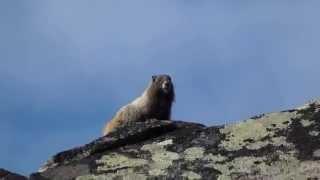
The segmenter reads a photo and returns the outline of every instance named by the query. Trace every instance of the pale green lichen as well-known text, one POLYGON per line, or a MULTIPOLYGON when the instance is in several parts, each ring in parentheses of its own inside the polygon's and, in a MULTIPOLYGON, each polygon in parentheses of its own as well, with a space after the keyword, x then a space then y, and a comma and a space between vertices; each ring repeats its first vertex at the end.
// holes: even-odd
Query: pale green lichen
POLYGON ((157 145, 161 146, 165 146, 173 144, 173 140, 171 139, 166 140, 161 142, 158 142, 157 145))
POLYGON ((320 133, 319 131, 310 131, 309 134, 311 136, 318 136, 320 133))
POLYGON ((112 153, 104 155, 101 159, 97 160, 96 162, 98 166, 97 168, 97 172, 105 174, 101 175, 90 175, 78 177, 79 180, 94 179, 92 180, 103 179, 113 179, 119 177, 126 179, 146 179, 146 176, 159 176, 167 174, 167 170, 173 163, 173 161, 178 159, 181 157, 177 153, 166 150, 166 146, 173 144, 173 141, 171 139, 160 142, 144 145, 141 150, 150 152, 152 161, 151 162, 147 160, 138 158, 130 158, 124 155, 117 153, 112 153), (144 166, 149 170, 147 175, 137 173, 136 170, 141 167, 142 170, 144 166))
POLYGON ((113 177, 102 175, 85 175, 83 176, 79 176, 75 179, 78 180, 111 180, 113 177))
POLYGON ((123 173, 121 169, 119 172, 120 173, 110 173, 98 175, 90 175, 80 176, 75 179, 78 180, 113 180, 119 178, 119 179, 130 180, 146 180, 147 178, 147 176, 143 174, 131 173, 124 171, 123 173))
POLYGON ((315 122, 311 121, 302 119, 301 121, 300 119, 300 123, 301 123, 303 127, 307 127, 313 124, 315 122))
POLYGON ((258 141, 253 143, 249 143, 246 145, 247 149, 254 150, 260 149, 262 147, 266 146, 271 143, 269 140, 265 140, 267 141, 258 141))
POLYGON ((259 119, 250 119, 246 121, 241 123, 228 125, 224 128, 220 129, 220 133, 226 134, 226 140, 223 140, 219 146, 225 148, 226 150, 233 151, 241 149, 244 146, 249 145, 250 148, 256 149, 267 144, 267 142, 258 142, 263 138, 268 136, 272 137, 273 135, 274 137, 275 129, 280 130, 288 127, 292 120, 292 118, 296 117, 296 113, 292 112, 291 113, 287 112, 281 113, 273 113, 266 115, 259 119), (258 143, 254 145, 251 144, 257 142, 258 143), (246 142, 249 138, 251 141, 246 142))
POLYGON ((103 172, 113 170, 113 171, 119 169, 126 168, 130 168, 139 167, 148 164, 148 161, 143 159, 133 158, 129 158, 126 156, 117 153, 113 153, 105 155, 100 159, 95 162, 98 164, 97 172, 103 172))
POLYGON ((157 143, 149 144, 145 145, 140 149, 144 151, 149 151, 151 155, 152 162, 150 163, 149 164, 149 174, 152 176, 157 176, 164 175, 167 173, 167 169, 171 166, 172 166, 174 160, 177 160, 181 157, 177 153, 169 151, 166 150, 165 146, 172 144, 172 140, 168 140, 157 143))
POLYGON ((263 158, 258 158, 244 157, 240 157, 238 158, 237 158, 232 161, 224 163, 216 163, 212 162, 205 165, 205 167, 208 167, 216 169, 222 173, 222 175, 218 178, 221 179, 231 179, 231 174, 234 173, 241 172, 246 173, 250 173, 255 170, 254 169, 255 167, 259 167, 254 163, 257 161, 261 162, 265 159, 263 158))
POLYGON ((207 158, 208 160, 212 159, 213 160, 204 166, 215 169, 221 172, 221 175, 217 178, 220 180, 228 180, 237 179, 237 176, 247 177, 245 178, 249 179, 276 179, 274 180, 305 179, 319 177, 320 173, 320 161, 302 161, 302 162, 295 157, 296 151, 290 151, 286 153, 280 151, 275 152, 278 158, 278 160, 271 161, 271 164, 267 164, 268 158, 263 156, 261 157, 239 157, 227 162, 221 163, 216 163, 214 158, 207 158))
POLYGON ((320 176, 320 161, 304 161, 303 163, 302 161, 299 167, 298 172, 300 172, 302 176, 307 177, 304 179, 318 179, 320 176))
POLYGON ((155 167, 159 168, 160 169, 165 169, 172 165, 173 161, 179 159, 179 155, 177 153, 166 151, 159 151, 152 155, 152 159, 154 162, 155 167))
POLYGON ((160 169, 154 168, 149 170, 149 175, 153 176, 157 176, 155 177, 159 176, 166 175, 167 171, 163 169, 160 169))
POLYGON ((193 147, 186 149, 184 152, 184 156, 185 160, 190 161, 194 161, 194 160, 203 158, 204 154, 204 148, 200 147, 193 147))
MULTIPOLYGON (((220 163, 216 163, 213 158, 204 166, 216 169, 222 173, 218 180, 223 180, 236 179, 237 177, 242 175, 249 179, 306 179, 310 177, 317 177, 318 173, 320 172, 319 167, 316 169, 317 162, 302 162, 296 158, 297 152, 293 150, 295 146, 287 141, 285 136, 278 136, 277 132, 287 128, 292 123, 293 119, 298 120, 301 116, 294 112, 284 112, 280 113, 272 113, 264 116, 258 119, 250 119, 244 122, 236 124, 231 124, 220 130, 220 132, 226 135, 226 139, 221 142, 220 147, 230 151, 235 151, 245 147, 252 150, 257 150, 270 144, 273 146, 284 146, 292 150, 285 153, 281 151, 273 152, 274 156, 279 158, 278 159, 269 161, 267 156, 255 157, 238 157, 230 161, 220 163), (305 173, 311 171, 309 174, 305 173)), ((313 122, 306 120, 300 120, 301 124, 305 127, 311 126, 313 122)), ((315 131, 308 134, 319 135, 315 131)), ((314 155, 318 156, 318 152, 314 152, 314 155)))
POLYGON ((198 174, 194 172, 190 171, 185 171, 182 175, 182 177, 186 178, 184 179, 193 180, 198 180, 203 178, 198 174))
POLYGON ((205 161, 209 161, 210 162, 217 163, 225 161, 225 160, 228 158, 219 154, 215 155, 214 155, 210 153, 206 155, 203 157, 204 162, 205 161))

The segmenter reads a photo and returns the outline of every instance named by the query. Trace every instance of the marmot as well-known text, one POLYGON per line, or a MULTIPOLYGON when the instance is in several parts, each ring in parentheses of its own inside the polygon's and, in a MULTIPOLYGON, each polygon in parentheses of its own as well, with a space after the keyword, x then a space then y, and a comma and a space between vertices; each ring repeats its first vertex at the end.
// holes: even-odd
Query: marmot
POLYGON ((148 86, 145 90, 142 95, 130 103, 122 107, 116 114, 106 125, 103 131, 103 135, 106 135, 113 131, 120 126, 130 121, 143 121, 147 119, 170 120, 171 112, 171 108, 173 103, 175 99, 175 95, 174 88, 170 75, 153 75, 151 81, 148 86))

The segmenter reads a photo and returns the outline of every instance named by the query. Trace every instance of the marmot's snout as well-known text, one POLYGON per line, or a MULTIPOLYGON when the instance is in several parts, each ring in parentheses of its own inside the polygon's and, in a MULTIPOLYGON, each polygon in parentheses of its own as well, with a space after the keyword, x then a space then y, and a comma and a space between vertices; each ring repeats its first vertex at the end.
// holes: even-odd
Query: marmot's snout
POLYGON ((170 79, 166 80, 162 83, 162 89, 166 92, 170 92, 172 87, 172 83, 170 79))

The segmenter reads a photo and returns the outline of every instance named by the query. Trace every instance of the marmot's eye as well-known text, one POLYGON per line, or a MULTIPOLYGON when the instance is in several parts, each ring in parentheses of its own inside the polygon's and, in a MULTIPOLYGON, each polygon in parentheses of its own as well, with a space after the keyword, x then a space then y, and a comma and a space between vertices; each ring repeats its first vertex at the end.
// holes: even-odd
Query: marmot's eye
POLYGON ((156 80, 157 76, 153 75, 155 76, 152 76, 152 81, 154 82, 156 80))

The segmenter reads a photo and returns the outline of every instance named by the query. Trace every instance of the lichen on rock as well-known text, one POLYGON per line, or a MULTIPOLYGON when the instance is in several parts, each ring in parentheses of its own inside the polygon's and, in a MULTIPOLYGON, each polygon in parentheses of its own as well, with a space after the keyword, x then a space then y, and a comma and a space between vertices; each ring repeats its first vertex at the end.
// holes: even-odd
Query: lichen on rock
POLYGON ((101 159, 97 160, 96 161, 97 167, 97 171, 101 173, 102 172, 113 172, 119 169, 124 169, 122 168, 131 169, 136 167, 140 167, 145 165, 149 162, 143 159, 134 158, 130 158, 126 156, 116 153, 110 153, 110 154, 103 155, 101 159))
POLYGON ((173 152, 166 150, 166 146, 172 144, 172 140, 170 139, 162 142, 149 144, 144 145, 141 149, 143 151, 147 151, 151 154, 151 158, 153 160, 151 161, 149 166, 150 170, 149 171, 149 175, 153 176, 157 176, 164 175, 167 173, 167 167, 168 169, 171 165, 172 166, 174 160, 176 160, 180 158, 179 154, 175 152, 173 152))
MULTIPOLYGON (((272 143, 264 140, 275 135, 276 130, 280 130, 288 127, 290 124, 292 118, 296 117, 296 113, 292 112, 291 113, 287 112, 281 113, 273 113, 263 116, 258 119, 250 119, 236 124, 232 124, 228 125, 220 130, 221 133, 226 135, 225 141, 224 139, 219 146, 229 151, 239 150, 245 146, 249 146, 250 149, 256 149, 259 147, 265 146, 272 143)), ((286 144, 285 141, 280 142, 278 138, 277 144, 286 144)))

